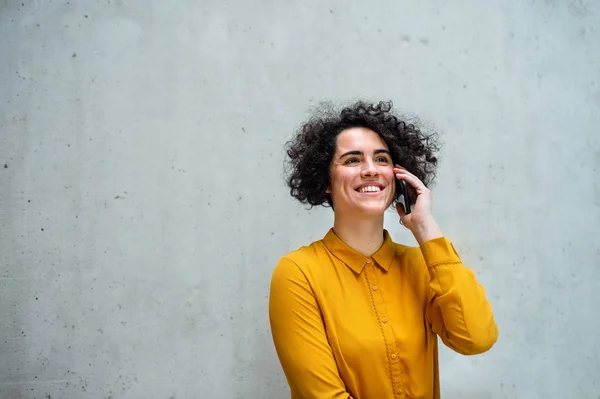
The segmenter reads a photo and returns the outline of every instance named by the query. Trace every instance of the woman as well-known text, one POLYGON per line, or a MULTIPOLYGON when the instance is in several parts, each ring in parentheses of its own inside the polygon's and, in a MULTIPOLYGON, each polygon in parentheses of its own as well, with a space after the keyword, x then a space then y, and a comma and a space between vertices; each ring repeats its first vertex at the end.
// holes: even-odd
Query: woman
POLYGON ((269 304, 270 321, 275 347, 294 399, 331 399, 440 398, 437 338, 458 353, 470 355, 486 352, 497 340, 497 329, 489 302, 471 270, 464 266, 449 240, 443 236, 431 213, 431 192, 427 187, 435 172, 434 142, 413 125, 404 123, 391 113, 391 103, 368 104, 359 102, 337 113, 324 110, 307 122, 289 144, 288 152, 291 168, 288 180, 292 196, 305 204, 331 206, 334 212, 334 223, 323 239, 289 253, 278 261, 272 276, 269 304), (394 202, 403 226, 412 232, 419 246, 411 247, 394 243, 383 226, 385 212, 394 202), (399 203, 401 179, 411 187, 413 206, 407 210, 399 203))

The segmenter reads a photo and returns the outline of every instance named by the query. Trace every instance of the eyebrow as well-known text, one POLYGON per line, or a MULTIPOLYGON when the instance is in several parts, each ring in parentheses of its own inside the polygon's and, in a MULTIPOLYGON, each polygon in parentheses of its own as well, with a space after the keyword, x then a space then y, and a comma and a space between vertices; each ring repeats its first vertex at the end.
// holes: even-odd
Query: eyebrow
MULTIPOLYGON (((361 151, 357 150, 351 150, 353 151, 349 151, 341 155, 338 159, 351 155, 358 155, 362 156, 365 154, 361 151)), ((391 155, 388 150, 384 149, 378 149, 374 151, 374 155, 384 153, 390 156, 391 158, 391 155)))

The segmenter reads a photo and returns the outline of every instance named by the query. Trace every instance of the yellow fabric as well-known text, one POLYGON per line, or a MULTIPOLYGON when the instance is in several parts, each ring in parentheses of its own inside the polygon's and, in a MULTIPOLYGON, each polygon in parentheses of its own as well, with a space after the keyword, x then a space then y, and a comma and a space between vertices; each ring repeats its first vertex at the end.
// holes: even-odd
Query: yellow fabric
POLYGON ((330 230, 323 239, 294 251, 281 258, 272 275, 269 303, 269 313, 273 338, 278 356, 290 387, 292 399, 333 399, 440 398, 437 352, 437 335, 449 347, 462 354, 476 354, 488 350, 495 342, 498 334, 491 307, 473 273, 463 265, 451 243, 444 237, 433 239, 415 248, 394 243, 386 230, 384 244, 370 259, 348 247, 330 230))

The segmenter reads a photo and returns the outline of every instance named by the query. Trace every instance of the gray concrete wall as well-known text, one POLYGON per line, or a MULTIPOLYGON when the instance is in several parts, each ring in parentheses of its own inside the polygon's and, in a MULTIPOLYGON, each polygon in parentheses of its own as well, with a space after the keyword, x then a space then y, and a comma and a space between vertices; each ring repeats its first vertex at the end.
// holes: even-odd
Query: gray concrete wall
MULTIPOLYGON (((374 1, 368 2, 314 1, 6 1, 0 4, 0 398, 178 398, 285 398, 289 393, 272 345, 267 319, 267 296, 271 271, 280 255, 323 236, 332 222, 330 210, 307 210, 292 201, 282 181, 283 144, 318 100, 387 99, 441 131, 445 144, 435 194, 435 213, 440 225, 487 289, 501 332, 496 348, 481 357, 463 357, 443 348, 441 358, 443 398, 597 398, 600 393, 600 281, 600 131, 600 3, 591 1, 374 1)), ((397 241, 415 243, 391 211, 385 225, 397 241)))

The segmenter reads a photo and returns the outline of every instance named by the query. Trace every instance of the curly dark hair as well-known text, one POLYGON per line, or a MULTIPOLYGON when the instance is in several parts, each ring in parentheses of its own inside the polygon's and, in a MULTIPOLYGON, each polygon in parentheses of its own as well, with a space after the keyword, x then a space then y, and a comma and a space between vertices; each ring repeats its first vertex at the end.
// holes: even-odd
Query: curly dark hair
MULTIPOLYGON (((371 104, 363 101, 359 101, 337 112, 330 103, 323 103, 308 121, 304 123, 292 140, 287 142, 286 148, 289 158, 286 163, 286 182, 290 189, 290 194, 299 201, 312 207, 320 205, 333 207, 330 196, 326 191, 330 184, 330 176, 329 167, 336 149, 336 136, 344 130, 355 127, 363 127, 374 131, 382 138, 389 148, 394 164, 399 164, 415 175, 427 186, 431 184, 435 176, 438 159, 434 154, 439 149, 437 133, 425 134, 416 126, 401 119, 392 112, 392 101, 371 104)), ((396 194, 393 203, 398 203, 401 193, 397 181, 396 194)), ((416 196, 412 191, 411 196, 416 196)))

